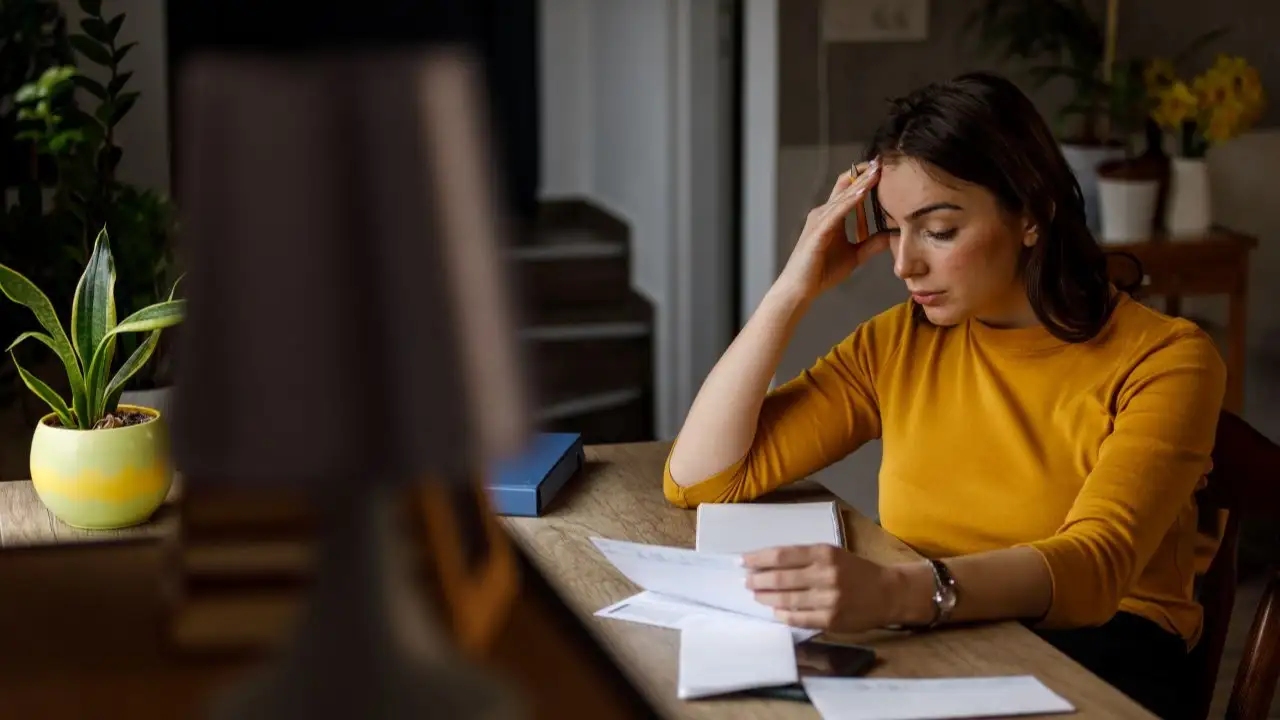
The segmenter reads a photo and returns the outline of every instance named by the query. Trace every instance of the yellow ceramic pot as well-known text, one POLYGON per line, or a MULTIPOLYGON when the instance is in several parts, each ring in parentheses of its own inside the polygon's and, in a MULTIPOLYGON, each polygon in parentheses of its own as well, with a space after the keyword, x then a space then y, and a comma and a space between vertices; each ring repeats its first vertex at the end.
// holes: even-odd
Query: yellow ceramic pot
POLYGON ((100 430, 69 429, 49 424, 52 414, 42 418, 34 433, 30 458, 30 472, 34 487, 41 500, 57 518, 71 526, 88 529, 109 529, 133 526, 146 521, 164 501, 172 482, 168 429, 158 410, 122 404, 118 408, 146 414, 152 419, 139 424, 100 430))

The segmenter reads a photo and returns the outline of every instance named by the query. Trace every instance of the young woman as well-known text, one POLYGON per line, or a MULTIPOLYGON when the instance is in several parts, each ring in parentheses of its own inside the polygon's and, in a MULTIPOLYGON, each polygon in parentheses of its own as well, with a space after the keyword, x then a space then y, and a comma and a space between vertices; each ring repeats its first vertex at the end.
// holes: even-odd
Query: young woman
POLYGON ((867 151, 867 162, 839 178, 826 204, 812 210, 787 265, 757 310, 705 381, 670 454, 664 481, 665 496, 676 505, 746 501, 826 467, 875 437, 884 441, 879 484, 881 524, 927 557, 928 562, 883 566, 829 546, 773 548, 747 557, 750 587, 789 624, 842 632, 894 625, 930 627, 947 622, 1018 619, 1163 718, 1177 716, 1189 648, 1198 640, 1203 614, 1193 595, 1198 516, 1194 495, 1206 476, 1225 383, 1225 367, 1211 340, 1192 323, 1157 313, 1116 290, 1108 280, 1104 255, 1087 228, 1079 187, 1042 118, 1016 86, 997 76, 971 73, 898 99, 867 151), (888 248, 911 299, 867 321, 807 370, 770 393, 767 387, 795 325, 813 300, 871 256, 888 248), (889 231, 852 245, 844 238, 844 219, 874 186, 889 231))

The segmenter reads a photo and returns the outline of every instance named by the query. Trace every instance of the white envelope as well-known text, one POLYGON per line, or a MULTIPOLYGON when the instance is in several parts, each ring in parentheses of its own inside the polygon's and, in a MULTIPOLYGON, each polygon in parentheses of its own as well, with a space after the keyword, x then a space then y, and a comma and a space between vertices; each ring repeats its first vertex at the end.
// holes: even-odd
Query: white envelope
POLYGON ((792 634, 785 625, 721 617, 711 617, 681 629, 678 677, 678 697, 685 700, 702 698, 756 688, 778 686, 799 682, 792 634))

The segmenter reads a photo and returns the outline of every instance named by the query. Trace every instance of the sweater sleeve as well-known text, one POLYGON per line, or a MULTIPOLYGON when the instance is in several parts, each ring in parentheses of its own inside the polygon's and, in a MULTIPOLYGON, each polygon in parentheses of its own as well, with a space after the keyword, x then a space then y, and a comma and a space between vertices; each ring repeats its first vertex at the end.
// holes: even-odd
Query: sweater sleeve
POLYGON ((724 503, 750 501, 790 482, 796 481, 843 458, 871 439, 880 437, 881 427, 875 378, 883 357, 893 353, 897 343, 892 310, 861 325, 856 331, 799 375, 765 395, 753 442, 745 455, 723 470, 686 488, 675 483, 670 473, 670 454, 664 470, 664 494, 670 503, 687 509, 708 502, 724 503))
POLYGON ((1118 393, 1112 434, 1102 443, 1097 462, 1056 535, 1029 544, 1044 556, 1052 577, 1052 601, 1042 627, 1075 627, 1099 625, 1111 619, 1178 516, 1211 468, 1211 453, 1225 390, 1226 368, 1211 340, 1197 329, 1162 344, 1140 361, 1118 393))

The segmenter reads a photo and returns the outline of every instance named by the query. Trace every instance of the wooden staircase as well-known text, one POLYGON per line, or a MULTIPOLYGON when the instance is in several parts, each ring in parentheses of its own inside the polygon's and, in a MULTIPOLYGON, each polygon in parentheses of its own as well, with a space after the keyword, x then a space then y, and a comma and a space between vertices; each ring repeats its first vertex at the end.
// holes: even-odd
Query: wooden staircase
POLYGON ((537 430, 581 433, 586 443, 609 443, 642 441, 654 439, 653 311, 650 302, 631 288, 629 228, 624 222, 587 201, 573 199, 542 202, 535 230, 510 251, 516 294, 521 351, 526 361, 537 430))

